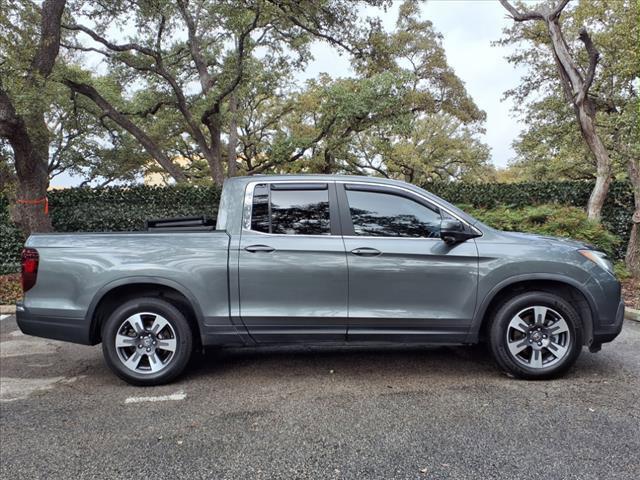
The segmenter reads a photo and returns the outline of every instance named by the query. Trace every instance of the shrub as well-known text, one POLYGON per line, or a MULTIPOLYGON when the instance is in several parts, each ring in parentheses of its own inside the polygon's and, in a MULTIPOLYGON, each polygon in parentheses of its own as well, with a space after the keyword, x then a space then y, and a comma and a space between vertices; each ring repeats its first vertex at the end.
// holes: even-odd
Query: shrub
POLYGON ((22 291, 20 279, 20 275, 16 274, 9 275, 0 275, 0 305, 6 305, 13 304, 22 297, 22 291))

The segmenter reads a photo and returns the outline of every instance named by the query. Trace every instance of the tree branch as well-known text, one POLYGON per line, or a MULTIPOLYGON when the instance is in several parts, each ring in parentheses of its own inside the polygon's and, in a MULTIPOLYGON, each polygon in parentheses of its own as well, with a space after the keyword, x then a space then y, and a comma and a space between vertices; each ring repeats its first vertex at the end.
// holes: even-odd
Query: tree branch
POLYGON ((568 4, 570 0, 560 0, 556 6, 552 9, 551 10, 548 15, 548 18, 552 20, 558 18, 563 10, 568 4))
MULTIPOLYGON (((330 35, 320 31, 321 25, 317 20, 313 19, 312 20, 316 25, 317 29, 300 21, 299 17, 306 18, 305 11, 300 9, 297 11, 287 11, 285 4, 277 0, 271 0, 269 1, 282 11, 286 15, 288 20, 306 32, 309 33, 318 38, 326 40, 329 44, 340 47, 351 54, 355 55, 361 52, 342 41, 330 35)), ((292 5, 286 5, 290 7, 292 5)))
POLYGON ((123 112, 123 114, 130 116, 136 116, 140 117, 145 118, 150 115, 154 115, 164 106, 171 106, 175 107, 177 103, 161 100, 155 104, 145 109, 133 112, 123 112))
POLYGON ((158 52, 143 46, 136 43, 118 44, 113 43, 87 27, 80 25, 74 24, 72 25, 64 25, 63 28, 73 31, 80 31, 86 34, 96 41, 102 44, 112 51, 123 52, 134 50, 151 57, 156 60, 158 59, 158 52))
POLYGON ((157 144, 144 132, 123 114, 119 112, 103 97, 99 94, 95 88, 90 85, 76 82, 66 78, 63 83, 68 86, 71 90, 84 96, 91 100, 102 110, 105 115, 137 139, 149 154, 153 158, 178 182, 182 182, 187 180, 185 174, 171 161, 157 144))
POLYGON ((60 46, 69 50, 75 50, 85 52, 93 52, 98 53, 106 57, 110 57, 110 54, 106 51, 91 47, 84 47, 80 45, 74 45, 61 42, 60 46))
POLYGON ((585 46, 589 57, 589 64, 582 88, 582 93, 585 97, 587 95, 594 79, 597 65, 600 57, 600 54, 593 43, 591 38, 585 27, 581 27, 579 34, 579 37, 585 46))
POLYGON ((544 13, 537 11, 533 11, 519 12, 515 7, 510 4, 508 0, 499 0, 503 7, 508 11, 510 15, 515 21, 520 22, 532 20, 544 20, 545 18, 544 13))
POLYGON ((173 91, 177 101, 177 106, 190 128, 190 132, 204 153, 208 151, 209 147, 204 136, 199 127, 194 120, 187 104, 187 101, 181 87, 173 76, 165 69, 163 58, 159 48, 164 30, 164 18, 162 16, 156 39, 156 44, 158 51, 135 43, 119 44, 113 43, 87 27, 80 25, 69 25, 64 27, 70 30, 81 31, 85 33, 95 40, 114 52, 122 52, 137 51, 153 59, 153 64, 149 66, 145 66, 137 65, 126 58, 121 58, 121 61, 126 65, 136 70, 141 71, 152 72, 158 75, 166 81, 173 91))
POLYGON ((199 39, 197 35, 197 28, 196 23, 193 18, 188 9, 188 5, 182 0, 178 0, 178 6, 187 26, 189 44, 189 48, 199 76, 203 94, 209 91, 214 83, 213 79, 208 70, 207 65, 202 54, 199 39))
POLYGON ((238 39, 237 56, 237 68, 236 75, 232 81, 218 94, 211 107, 206 110, 202 115, 202 122, 206 124, 209 117, 214 113, 218 111, 223 100, 236 89, 242 79, 244 68, 245 42, 252 31, 256 28, 260 15, 260 9, 256 10, 254 19, 250 26, 244 31, 242 33, 238 39))
POLYGON ((65 6, 66 0, 48 0, 43 3, 41 17, 41 32, 39 44, 31 65, 31 72, 36 72, 43 77, 48 77, 52 70, 59 52, 61 33, 61 19, 65 6))

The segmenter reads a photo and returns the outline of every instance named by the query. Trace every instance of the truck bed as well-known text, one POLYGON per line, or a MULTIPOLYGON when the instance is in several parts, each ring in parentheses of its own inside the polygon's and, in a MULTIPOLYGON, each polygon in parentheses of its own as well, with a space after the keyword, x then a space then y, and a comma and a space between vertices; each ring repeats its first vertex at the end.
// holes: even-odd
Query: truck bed
POLYGON ((89 323, 99 297, 121 284, 157 283, 178 290, 186 296, 198 299, 204 324, 214 327, 229 325, 228 276, 228 252, 230 237, 225 231, 170 231, 34 234, 27 240, 26 247, 37 248, 40 259, 38 280, 35 286, 26 293, 23 307, 35 324, 41 319, 66 325, 84 340, 89 334, 89 323))

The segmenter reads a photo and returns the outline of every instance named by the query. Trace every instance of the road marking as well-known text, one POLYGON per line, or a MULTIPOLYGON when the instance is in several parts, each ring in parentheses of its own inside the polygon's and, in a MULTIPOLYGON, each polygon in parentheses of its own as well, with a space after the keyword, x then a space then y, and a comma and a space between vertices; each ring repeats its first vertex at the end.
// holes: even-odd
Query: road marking
POLYGON ((161 396, 135 397, 129 397, 125 399, 125 404, 135 403, 150 402, 173 401, 178 401, 186 399, 186 393, 180 391, 173 394, 161 396))

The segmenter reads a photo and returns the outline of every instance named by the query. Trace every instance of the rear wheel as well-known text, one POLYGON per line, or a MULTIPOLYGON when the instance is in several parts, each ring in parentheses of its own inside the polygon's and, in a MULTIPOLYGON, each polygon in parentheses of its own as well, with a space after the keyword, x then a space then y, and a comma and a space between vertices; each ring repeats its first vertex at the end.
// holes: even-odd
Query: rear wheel
POLYGON ((102 329, 102 344, 104 357, 110 368, 121 378, 133 385, 157 385, 169 382, 182 373, 191 356, 193 345, 193 336, 188 322, 182 313, 170 303, 158 298, 148 297, 128 301, 114 311, 105 322, 102 329))
POLYGON ((497 310, 492 320, 489 337, 492 353, 499 366, 507 372, 519 378, 534 379, 545 379, 557 377, 567 371, 575 362, 581 351, 583 341, 580 318, 575 308, 562 297, 548 292, 531 292, 518 295, 507 300, 497 310))

